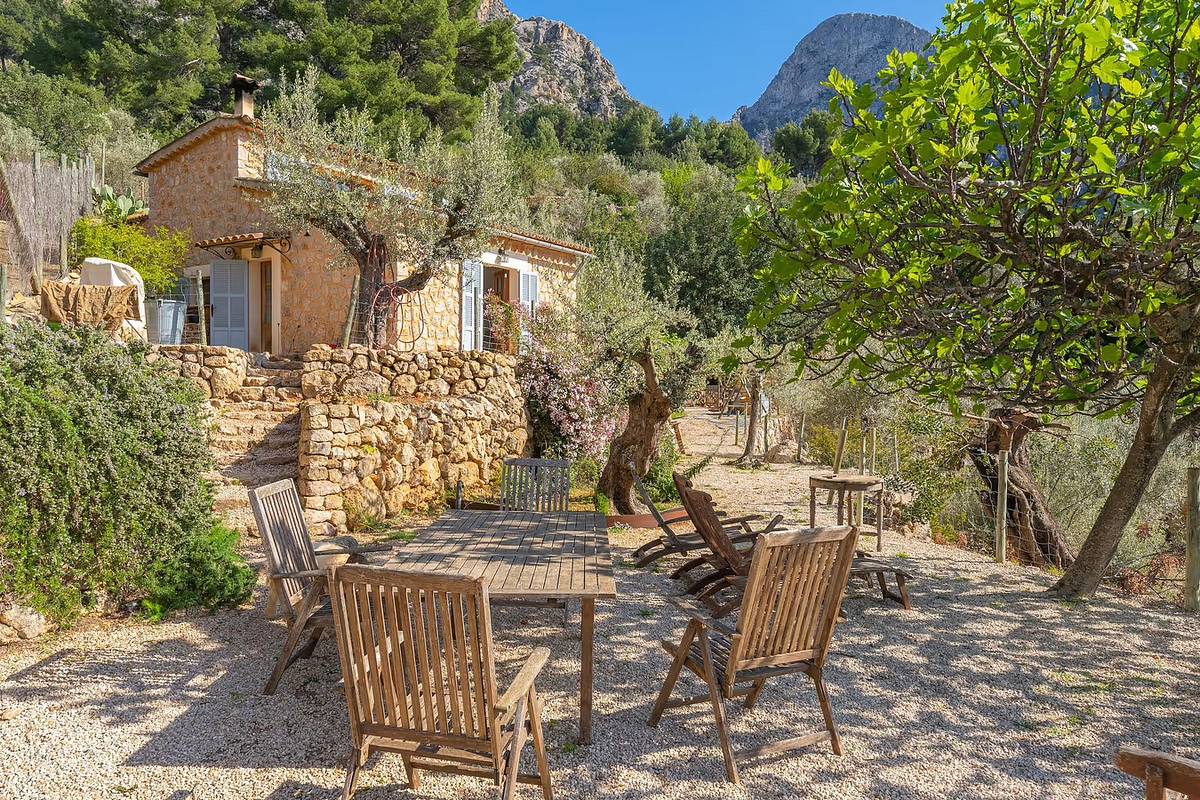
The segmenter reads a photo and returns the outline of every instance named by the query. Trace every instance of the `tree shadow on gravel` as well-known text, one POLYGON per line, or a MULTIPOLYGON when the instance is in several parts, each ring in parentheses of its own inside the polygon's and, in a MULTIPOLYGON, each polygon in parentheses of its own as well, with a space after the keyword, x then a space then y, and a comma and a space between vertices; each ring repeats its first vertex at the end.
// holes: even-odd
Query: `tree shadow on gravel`
MULTIPOLYGON (((562 798, 771 798, 826 797, 917 798, 1026 796, 1076 798, 1134 796, 1136 785, 1111 766, 1112 754, 1124 740, 1196 756, 1200 716, 1194 702, 1196 620, 1180 613, 1142 609, 1105 597, 1078 608, 1040 595, 1040 584, 1025 572, 981 565, 973 555, 939 550, 910 561, 914 611, 868 599, 847 601, 847 620, 836 632, 826 674, 846 754, 837 759, 827 745, 743 764, 744 791, 726 784, 710 708, 669 710, 656 730, 645 723, 669 663, 658 639, 678 640, 687 619, 663 597, 681 591, 664 563, 658 571, 630 569, 618 551, 618 601, 597 603, 595 743, 577 747, 579 659, 578 612, 566 628, 559 612, 497 607, 494 622, 501 685, 532 647, 550 646, 553 657, 537 682, 547 705, 547 740, 556 792, 562 798)), ((87 712, 143 742, 125 761, 126 766, 222 767, 316 771, 303 779, 283 774, 270 799, 338 797, 350 738, 335 646, 329 641, 287 671, 275 697, 260 693, 284 639, 284 625, 263 619, 261 591, 256 609, 190 617, 150 628, 137 648, 64 649, 13 675, 0 688, 0 702, 39 703, 87 712)), ((735 748, 740 749, 821 729, 820 711, 810 681, 801 676, 772 681, 754 710, 727 703, 735 748)), ((490 783, 430 775, 420 793, 408 793, 398 757, 373 758, 358 798, 491 797, 490 783)), ((701 684, 688 674, 678 692, 696 693, 701 684)))

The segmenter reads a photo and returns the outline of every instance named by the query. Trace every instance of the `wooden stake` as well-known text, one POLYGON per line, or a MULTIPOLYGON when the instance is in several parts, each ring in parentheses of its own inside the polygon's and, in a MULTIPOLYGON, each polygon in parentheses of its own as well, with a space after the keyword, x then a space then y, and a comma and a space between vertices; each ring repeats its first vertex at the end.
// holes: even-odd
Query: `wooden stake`
POLYGON ((871 432, 870 463, 870 474, 875 475, 877 467, 877 430, 872 427, 871 432))
POLYGON ((8 263, 0 263, 0 324, 7 324, 8 320, 7 314, 8 292, 8 263))
MULTIPOLYGON (((66 224, 67 214, 71 213, 64 208, 62 212, 63 217, 60 221, 59 230, 59 263, 60 269, 59 274, 60 278, 66 278, 70 272, 68 260, 68 228, 66 224)), ((60 181, 67 186, 68 161, 66 154, 62 153, 60 157, 60 181)))
POLYGON ((357 272, 353 278, 350 300, 350 304, 342 335, 341 346, 344 349, 349 347, 356 310, 359 298, 360 284, 360 276, 357 272))
MULTIPOLYGON (((833 472, 835 476, 839 474, 847 441, 848 433, 848 418, 844 417, 837 447, 833 472)), ((825 504, 829 505, 833 502, 834 490, 830 489, 827 494, 825 504)))
POLYGON ((1200 611, 1200 467, 1188 467, 1187 472, 1187 539, 1185 544, 1186 558, 1184 589, 1184 608, 1190 611, 1200 611))
POLYGON ((1009 450, 1002 449, 997 452, 997 498, 995 514, 995 559, 998 564, 1006 562, 1007 491, 1007 481, 1009 450))
POLYGON ((835 475, 839 473, 842 465, 848 434, 848 418, 843 418, 843 421, 836 452, 833 472, 835 475))
POLYGON ((806 421, 807 413, 803 410, 801 418, 799 429, 797 437, 797 449, 796 460, 799 464, 803 460, 804 445, 805 439, 806 421))
POLYGON ((864 425, 860 430, 859 455, 859 475, 866 475, 867 457, 866 428, 864 425))
POLYGON ((205 299, 203 287, 203 279, 201 275, 195 276, 195 288, 198 310, 199 334, 199 344, 202 346, 208 346, 208 340, 205 299))

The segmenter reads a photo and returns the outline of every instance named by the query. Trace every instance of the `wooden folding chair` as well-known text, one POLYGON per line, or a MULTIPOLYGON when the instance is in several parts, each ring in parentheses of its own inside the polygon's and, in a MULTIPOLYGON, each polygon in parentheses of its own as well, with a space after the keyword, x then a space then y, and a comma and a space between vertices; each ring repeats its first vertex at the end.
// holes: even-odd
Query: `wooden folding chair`
POLYGON ((1145 782, 1145 800, 1165 800, 1167 790, 1176 792, 1191 800, 1200 800, 1200 762, 1172 754, 1123 744, 1115 757, 1115 764, 1123 771, 1145 782))
POLYGON ((778 753, 829 740, 834 753, 841 756, 841 745, 823 679, 823 670, 852 562, 858 530, 847 527, 768 533, 758 539, 745 590, 745 597, 734 629, 685 602, 678 605, 693 614, 679 645, 663 640, 662 644, 673 660, 648 722, 656 727, 665 709, 710 702, 712 706, 729 781, 740 784, 736 760, 778 753), (826 730, 784 740, 735 754, 728 736, 722 699, 744 698, 745 708, 754 707, 768 679, 803 672, 814 682, 826 730), (684 665, 704 680, 707 686, 706 695, 671 701, 670 696, 684 665))
POLYGON ((352 745, 342 799, 350 800, 359 775, 373 751, 393 752, 401 755, 411 789, 419 789, 419 770, 454 773, 494 780, 504 800, 512 799, 517 783, 540 785, 545 800, 553 799, 542 725, 543 706, 534 682, 550 655, 548 647, 534 650, 503 694, 497 690, 488 591, 482 579, 402 572, 367 566, 346 565, 333 568, 329 582, 351 728, 352 745), (533 741, 538 773, 520 773, 518 762, 528 736, 533 741))
MULTIPOLYGON (((663 534, 636 548, 632 553, 636 567, 641 568, 669 555, 682 555, 709 547, 699 534, 681 534, 673 529, 672 524, 687 523, 689 519, 686 508, 682 507, 661 512, 650 496, 643 482, 634 470, 634 485, 642 502, 647 508, 655 525, 663 534)), ((761 532, 753 530, 749 523, 761 519, 761 515, 755 514, 729 518, 717 512, 721 519, 721 525, 727 529, 740 528, 736 533, 731 531, 730 536, 735 543, 751 541, 761 532)), ((699 564, 693 559, 676 570, 671 577, 679 577, 699 564)), ((779 516, 768 525, 768 530, 776 526, 783 516, 779 516)))
POLYGON ((500 510, 552 512, 569 510, 570 476, 571 463, 566 460, 519 458, 505 459, 501 478, 500 497, 500 510))
POLYGON ((755 542, 764 534, 781 530, 782 515, 777 515, 764 530, 757 533, 752 541, 741 546, 730 537, 715 509, 711 496, 693 488, 690 482, 678 473, 674 473, 673 478, 692 523, 708 549, 708 553, 684 564, 671 575, 677 578, 700 566, 709 566, 708 572, 690 583, 684 590, 701 601, 719 618, 737 608, 741 601, 741 595, 749 569, 755 542), (732 589, 733 599, 723 602, 718 598, 725 589, 732 589))
MULTIPOLYGON (((290 478, 249 490, 249 498, 263 544, 268 568, 268 619, 281 614, 287 622, 288 632, 284 647, 264 690, 267 695, 273 694, 286 669, 298 659, 310 657, 326 629, 332 624, 326 590, 325 571, 319 566, 315 549, 304 519, 302 505, 294 482, 290 478), (310 638, 301 650, 296 649, 300 640, 307 633, 310 638)), ((346 548, 322 548, 321 555, 347 555, 357 560, 363 554, 391 549, 389 545, 346 548)))

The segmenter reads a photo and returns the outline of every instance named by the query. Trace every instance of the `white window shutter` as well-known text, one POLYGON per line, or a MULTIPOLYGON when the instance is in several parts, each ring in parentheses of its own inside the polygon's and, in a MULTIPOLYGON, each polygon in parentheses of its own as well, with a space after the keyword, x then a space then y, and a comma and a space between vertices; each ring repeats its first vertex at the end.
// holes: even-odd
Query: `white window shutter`
POLYGON ((462 275, 461 344, 463 351, 481 350, 483 346, 482 327, 482 263, 469 261, 463 264, 462 275))
POLYGON ((530 308, 531 316, 535 315, 540 299, 540 291, 539 278, 536 273, 529 274, 530 282, 530 308))

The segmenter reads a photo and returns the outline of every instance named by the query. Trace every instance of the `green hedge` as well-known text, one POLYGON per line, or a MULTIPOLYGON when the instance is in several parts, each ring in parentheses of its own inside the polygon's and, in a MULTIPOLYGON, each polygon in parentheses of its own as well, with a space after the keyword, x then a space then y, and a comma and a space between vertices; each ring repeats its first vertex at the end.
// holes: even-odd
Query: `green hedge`
POLYGON ((146 361, 145 345, 120 346, 100 332, 78 328, 56 330, 30 325, 0 328, 0 597, 22 598, 64 623, 104 596, 119 603, 153 597, 151 616, 185 605, 217 606, 246 598, 254 576, 235 552, 236 538, 214 530, 211 489, 202 477, 210 465, 201 395, 191 384, 146 361))

